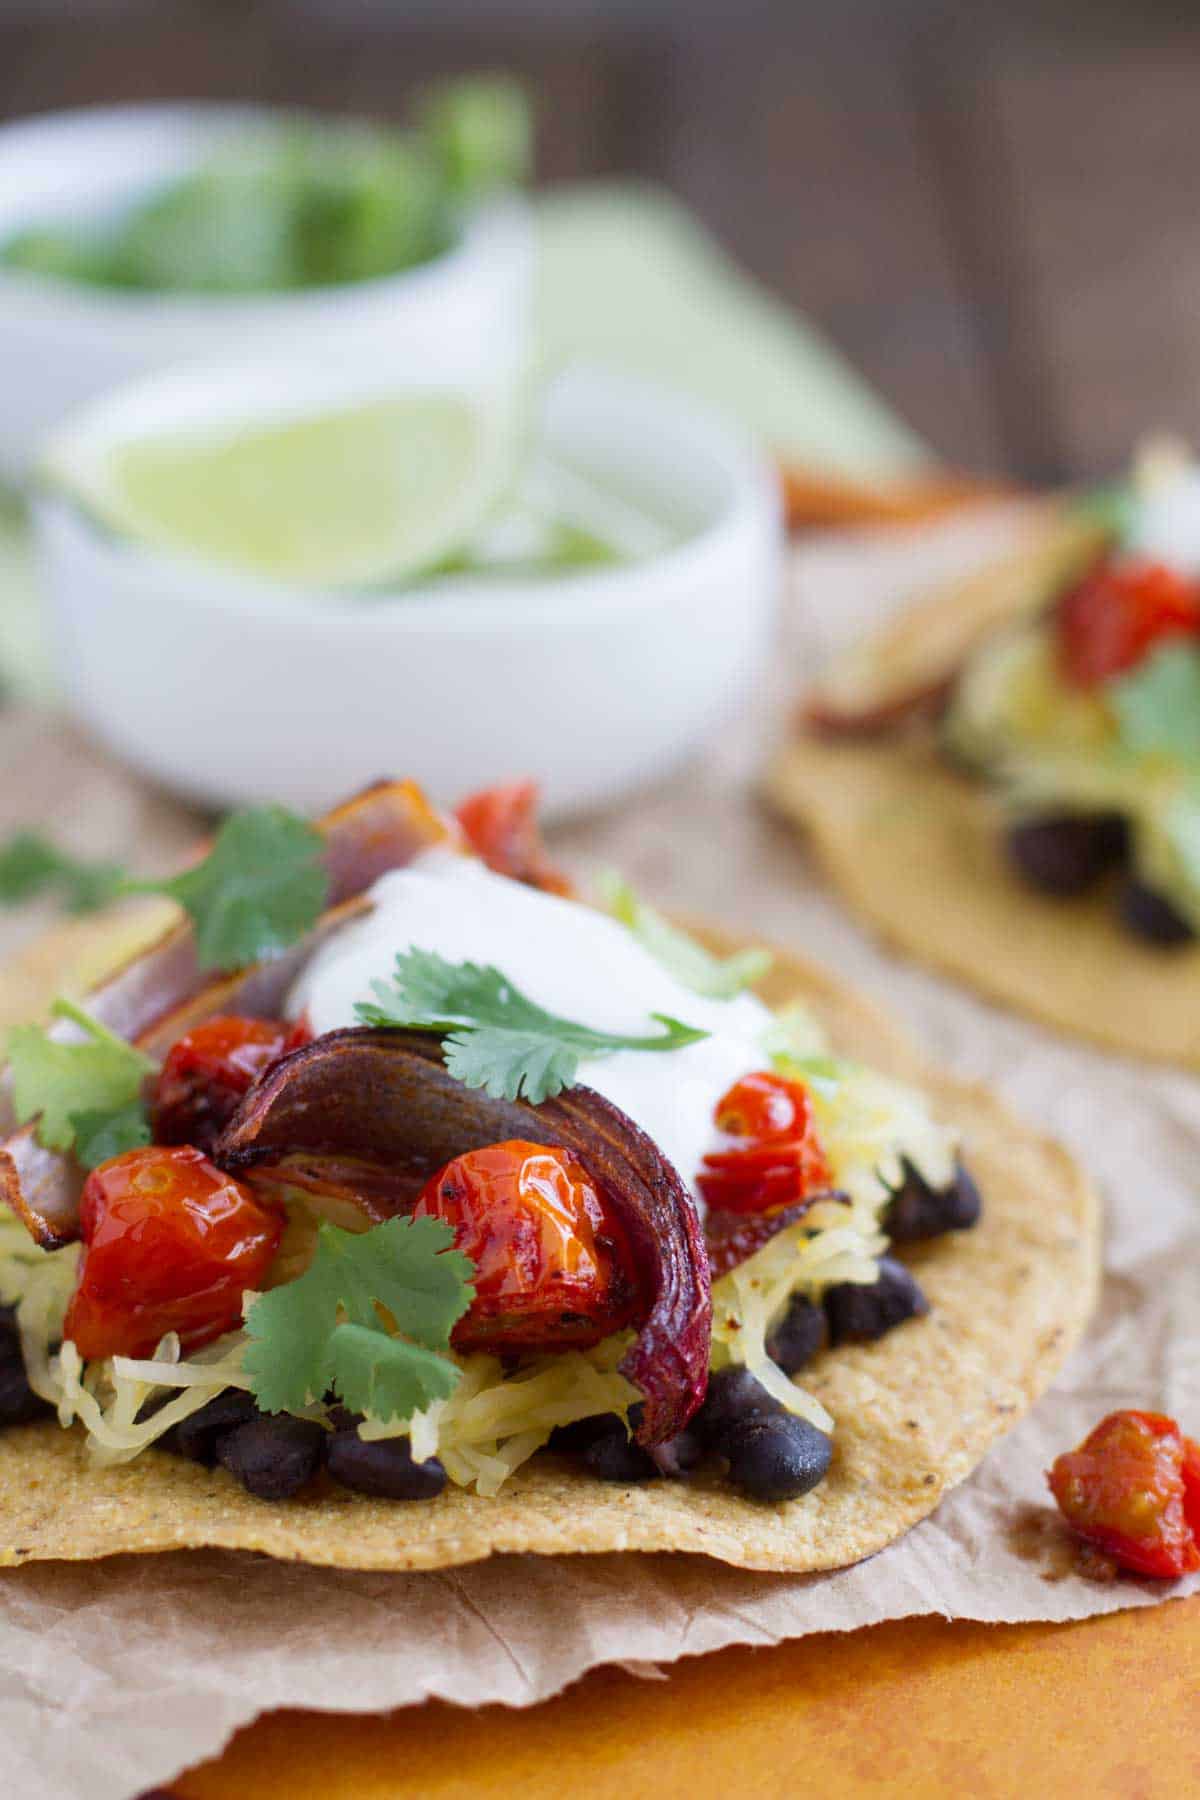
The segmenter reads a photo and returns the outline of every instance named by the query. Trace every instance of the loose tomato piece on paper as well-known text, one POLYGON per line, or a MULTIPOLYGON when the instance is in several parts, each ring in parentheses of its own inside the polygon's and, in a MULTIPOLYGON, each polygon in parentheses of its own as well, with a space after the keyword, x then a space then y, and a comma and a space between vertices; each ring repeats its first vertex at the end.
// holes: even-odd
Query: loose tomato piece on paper
POLYGON ((1200 1522, 1200 1451, 1168 1416, 1138 1411, 1125 1411, 1109 1414, 1076 1450, 1060 1456, 1046 1476, 1067 1523, 1080 1538, 1111 1556, 1126 1570, 1167 1580, 1200 1569, 1200 1546, 1195 1529, 1200 1522))
POLYGON ((129 1151, 91 1172, 81 1199, 81 1231, 84 1247, 76 1289, 65 1317, 64 1332, 86 1360, 116 1355, 149 1356, 165 1333, 176 1331, 185 1352, 211 1341, 240 1322, 243 1290, 259 1287, 282 1236, 284 1217, 190 1146, 155 1146, 129 1151))
POLYGON ((794 1204, 829 1188, 833 1178, 817 1132, 810 1096, 804 1084, 770 1071, 761 1071, 739 1079, 719 1101, 714 1113, 715 1125, 729 1136, 747 1141, 706 1155, 696 1183, 706 1204, 716 1210, 734 1213, 765 1213, 794 1204))
POLYGON ((278 1059, 311 1039, 307 1025, 232 1016, 217 1016, 199 1025, 178 1040, 167 1055, 156 1084, 153 1107, 153 1135, 157 1143, 177 1145, 190 1144, 208 1150, 258 1077, 278 1059))
POLYGON ((1063 667, 1069 679, 1079 686, 1092 687, 1135 666, 1162 638, 1200 633, 1200 584, 1188 580, 1162 564, 1141 562, 1116 564, 1106 561, 1061 599, 1058 615, 1063 667))
POLYGON ((631 1322, 639 1309, 639 1289, 633 1257, 622 1226, 577 1157, 568 1151, 516 1139, 466 1153, 452 1161, 426 1184, 413 1215, 440 1217, 454 1228, 456 1246, 475 1261, 475 1301, 451 1335, 455 1348, 506 1350, 590 1346, 631 1322))
POLYGON ((479 792, 460 802, 455 815, 469 843, 492 870, 550 893, 569 896, 574 892, 572 882, 553 866, 542 840, 537 815, 539 791, 535 781, 499 785, 479 792))

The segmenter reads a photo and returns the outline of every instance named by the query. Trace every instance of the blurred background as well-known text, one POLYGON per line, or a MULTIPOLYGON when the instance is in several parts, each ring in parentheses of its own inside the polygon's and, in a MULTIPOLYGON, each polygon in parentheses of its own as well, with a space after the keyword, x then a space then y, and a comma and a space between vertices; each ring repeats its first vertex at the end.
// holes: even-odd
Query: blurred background
POLYGON ((538 181, 554 184, 585 175, 642 176, 671 186, 763 283, 814 321, 939 455, 958 467, 1044 481, 1114 470, 1148 423, 1200 436, 1200 337, 1194 325, 1200 281, 1200 164, 1195 153, 1200 27, 1181 7, 1138 0, 1011 0, 1002 6, 916 0, 415 0, 0 0, 0 116, 94 102, 173 97, 251 99, 392 117, 428 78, 491 66, 524 74, 539 97, 538 181))

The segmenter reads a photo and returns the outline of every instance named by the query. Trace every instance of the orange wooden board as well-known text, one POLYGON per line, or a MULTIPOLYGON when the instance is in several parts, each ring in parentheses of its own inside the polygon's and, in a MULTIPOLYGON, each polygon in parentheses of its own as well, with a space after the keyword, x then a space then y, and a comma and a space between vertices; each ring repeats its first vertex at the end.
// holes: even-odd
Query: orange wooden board
POLYGON ((656 1800, 752 1795, 888 1796, 888 1800, 939 1800, 948 1795, 995 1800, 1078 1794, 1101 1800, 1151 1800, 1200 1793, 1200 1597, 1069 1625, 989 1626, 929 1619, 900 1621, 852 1634, 812 1636, 771 1649, 738 1648, 674 1665, 666 1681, 645 1681, 619 1670, 597 1671, 554 1700, 524 1712, 492 1707, 469 1713, 434 1703, 383 1717, 350 1718, 300 1713, 273 1713, 237 1735, 224 1756, 181 1777, 172 1792, 191 1800, 393 1800, 402 1794, 444 1800, 517 1792, 526 1800, 630 1800, 653 1791, 656 1800))

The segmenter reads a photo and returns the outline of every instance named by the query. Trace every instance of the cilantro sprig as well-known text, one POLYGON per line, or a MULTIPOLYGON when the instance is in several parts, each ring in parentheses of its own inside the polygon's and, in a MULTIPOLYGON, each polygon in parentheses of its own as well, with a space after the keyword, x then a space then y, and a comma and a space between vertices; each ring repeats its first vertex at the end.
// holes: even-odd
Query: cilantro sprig
POLYGON ((136 879, 111 862, 91 862, 68 855, 38 833, 22 830, 0 847, 0 905, 17 905, 45 893, 58 892, 71 912, 89 912, 129 894, 164 894, 176 900, 194 921, 199 961, 204 969, 231 970, 273 955, 297 941, 314 923, 328 900, 328 879, 320 859, 324 842, 315 827, 280 806, 263 806, 232 813, 221 826, 206 858, 177 876, 161 879, 136 879))
POLYGON ((442 1221, 430 1218, 395 1218, 358 1235, 322 1222, 312 1263, 300 1278, 255 1299, 244 1320, 250 1340, 243 1362, 253 1394, 263 1411, 297 1411, 333 1390, 350 1409, 386 1421, 403 1421, 453 1392, 461 1373, 444 1353, 449 1347, 451 1330, 474 1298, 472 1259, 452 1248, 454 1231, 442 1221))
POLYGON ((535 1105, 574 1085, 580 1061, 629 1049, 654 1052, 677 1050, 709 1035, 662 1013, 650 1015, 664 1030, 649 1036, 606 1033, 552 1014, 530 1000, 496 967, 468 962, 453 964, 434 952, 413 948, 397 955, 393 981, 372 983, 377 1003, 359 1003, 354 1011, 361 1022, 370 1026, 428 1031, 442 1035, 447 1069, 468 1087, 481 1088, 494 1098, 524 1098, 535 1105))
POLYGON ((690 935, 671 924, 660 912, 639 898, 626 881, 611 870, 600 877, 600 896, 606 910, 621 923, 674 978, 699 996, 727 1001, 764 976, 774 960, 764 948, 749 947, 726 958, 716 957, 690 935))
POLYGON ((48 893, 56 893, 67 911, 76 915, 100 909, 118 895, 126 878, 120 866, 112 862, 77 858, 60 849, 41 833, 19 829, 0 848, 0 904, 16 906, 48 893))
POLYGON ((1107 692, 1116 716, 1119 737, 1124 747, 1136 754, 1159 753, 1192 762, 1200 760, 1200 653, 1191 641, 1166 641, 1133 670, 1112 682, 1107 692))
POLYGON ((148 1143, 150 1135, 142 1093, 143 1083, 156 1065, 73 1003, 59 999, 52 1009, 55 1016, 73 1021, 86 1034, 80 1041, 59 1041, 37 1025, 16 1026, 8 1037, 14 1111, 20 1124, 37 1119, 36 1136, 45 1149, 72 1151, 85 1167, 92 1168, 123 1151, 148 1143))

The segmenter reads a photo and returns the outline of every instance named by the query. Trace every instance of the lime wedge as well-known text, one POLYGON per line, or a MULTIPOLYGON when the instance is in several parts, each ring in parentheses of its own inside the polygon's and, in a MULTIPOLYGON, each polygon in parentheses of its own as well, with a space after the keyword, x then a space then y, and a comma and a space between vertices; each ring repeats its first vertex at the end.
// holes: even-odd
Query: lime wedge
POLYGON ((183 553, 277 582, 323 589, 398 584, 455 554, 476 534, 512 482, 517 455, 509 408, 493 397, 435 390, 404 392, 339 410, 191 435, 167 434, 114 443, 60 441, 44 474, 117 534, 157 548, 183 553))

